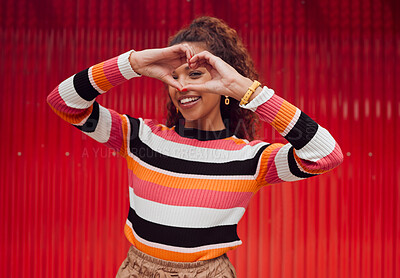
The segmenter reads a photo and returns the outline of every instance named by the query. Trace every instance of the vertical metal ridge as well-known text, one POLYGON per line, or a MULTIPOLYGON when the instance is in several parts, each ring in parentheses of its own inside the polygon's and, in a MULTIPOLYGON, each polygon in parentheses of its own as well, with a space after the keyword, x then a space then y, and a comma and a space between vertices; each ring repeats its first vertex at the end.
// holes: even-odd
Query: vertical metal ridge
MULTIPOLYGON (((400 114, 400 88, 396 79, 400 74, 400 41, 397 4, 384 0, 326 1, 202 1, 101 1, 77 2, 57 1, 38 3, 6 0, 0 13, 0 40, 3 50, 0 54, 0 113, 1 117, 0 216, 5 223, 0 229, 0 277, 7 277, 107 277, 114 276, 130 245, 122 234, 128 206, 126 163, 105 147, 84 136, 56 116, 46 104, 46 97, 55 86, 73 73, 133 48, 137 50, 166 45, 169 37, 198 15, 215 15, 236 28, 253 57, 263 83, 300 108, 332 133, 339 143, 345 155, 344 164, 330 173, 301 182, 273 185, 262 189, 253 199, 238 229, 243 245, 229 254, 240 277, 308 278, 325 277, 398 277, 400 273, 400 208, 399 197, 400 169, 396 159, 400 155, 397 143, 400 114)), ((164 123, 166 117, 161 110, 168 97, 160 82, 146 78, 128 82, 98 98, 101 104, 136 117, 152 118, 164 123)), ((286 142, 265 123, 260 133, 270 142, 286 142)))

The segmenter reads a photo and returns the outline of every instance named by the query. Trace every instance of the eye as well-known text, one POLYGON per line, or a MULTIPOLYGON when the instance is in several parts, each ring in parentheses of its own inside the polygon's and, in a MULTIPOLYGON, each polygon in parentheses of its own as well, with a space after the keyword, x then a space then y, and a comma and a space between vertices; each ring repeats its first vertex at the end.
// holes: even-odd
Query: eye
POLYGON ((198 71, 192 71, 194 72, 190 72, 189 75, 192 79, 196 79, 201 77, 203 73, 198 71))

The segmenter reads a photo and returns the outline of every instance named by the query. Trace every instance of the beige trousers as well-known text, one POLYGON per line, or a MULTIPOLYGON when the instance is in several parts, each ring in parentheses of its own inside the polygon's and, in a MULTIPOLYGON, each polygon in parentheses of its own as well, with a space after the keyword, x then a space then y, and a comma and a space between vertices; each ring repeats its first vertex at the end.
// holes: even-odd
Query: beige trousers
POLYGON ((127 258, 123 262, 118 271, 116 278, 137 278, 141 277, 168 278, 237 278, 236 273, 226 254, 210 260, 194 262, 179 262, 167 261, 150 256, 140 251, 132 245, 128 252, 127 258))

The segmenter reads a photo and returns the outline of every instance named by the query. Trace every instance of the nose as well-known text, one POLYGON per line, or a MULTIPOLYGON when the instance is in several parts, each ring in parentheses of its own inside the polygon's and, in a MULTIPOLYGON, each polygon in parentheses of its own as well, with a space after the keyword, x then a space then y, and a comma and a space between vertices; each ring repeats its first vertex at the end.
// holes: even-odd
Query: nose
MULTIPOLYGON (((184 88, 187 84, 188 85, 192 83, 190 79, 186 76, 182 75, 180 76, 176 79, 184 88)), ((176 89, 176 92, 184 93, 188 93, 187 92, 185 89, 182 91, 178 91, 180 90, 176 89)))
POLYGON ((182 75, 178 77, 177 81, 184 87, 188 84, 187 80, 186 80, 185 76, 182 75))
POLYGON ((185 88, 181 91, 177 89, 175 89, 176 93, 185 94, 187 93, 187 89, 185 88))

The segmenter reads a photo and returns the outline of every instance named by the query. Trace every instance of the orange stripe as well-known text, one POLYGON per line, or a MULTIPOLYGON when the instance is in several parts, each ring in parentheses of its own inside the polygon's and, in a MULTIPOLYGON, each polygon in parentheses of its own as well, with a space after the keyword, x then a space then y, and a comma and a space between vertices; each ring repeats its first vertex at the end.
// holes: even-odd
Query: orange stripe
POLYGON ((176 129, 174 128, 176 127, 172 127, 170 128, 166 126, 160 124, 156 126, 161 127, 161 131, 172 130, 176 129))
POLYGON ((113 88, 112 84, 108 81, 105 75, 103 70, 104 62, 97 64, 92 68, 92 73, 93 79, 96 84, 101 90, 106 91, 111 90, 109 89, 113 88))
POLYGON ((294 156, 297 162, 302 168, 304 170, 308 173, 313 174, 319 174, 324 173, 330 171, 328 170, 321 169, 317 169, 311 170, 313 169, 309 169, 302 163, 302 159, 297 156, 295 152, 295 149, 293 149, 294 156))
POLYGON ((245 141, 241 139, 235 138, 233 136, 231 137, 226 138, 223 140, 230 140, 234 142, 234 143, 238 145, 242 144, 246 144, 246 143, 245 141))
POLYGON ((271 124, 280 133, 282 133, 286 128, 289 124, 293 118, 296 112, 297 108, 285 100, 284 100, 277 114, 271 124))
POLYGON ((147 168, 141 165, 137 162, 131 157, 127 155, 128 168, 132 170, 136 175, 140 179, 172 188, 187 189, 202 189, 219 191, 230 192, 254 192, 257 188, 257 183, 254 179, 248 180, 237 180, 231 179, 227 180, 219 179, 200 179, 192 178, 176 177, 161 173, 147 168))
POLYGON ((82 113, 73 115, 63 112, 59 111, 52 106, 50 104, 50 106, 55 113, 64 120, 72 124, 79 124, 80 122, 91 114, 93 109, 93 105, 84 110, 82 110, 82 113))
POLYGON ((121 156, 126 157, 127 155, 127 141, 126 141, 128 137, 127 135, 128 133, 128 122, 126 118, 120 114, 118 115, 121 117, 122 127, 123 136, 123 140, 121 148, 119 152, 121 156))
POLYGON ((280 143, 276 143, 267 147, 263 152, 261 156, 260 169, 259 174, 257 178, 257 180, 259 187, 265 186, 269 184, 265 181, 265 178, 269 169, 268 168, 268 162, 270 158, 271 152, 278 148, 280 148, 285 145, 280 143))
POLYGON ((169 261, 184 262, 192 262, 206 260, 218 257, 230 250, 237 248, 238 246, 223 248, 207 250, 202 251, 193 253, 182 253, 160 249, 158 248, 148 246, 140 242, 135 238, 133 233, 130 227, 125 223, 124 231, 127 238, 133 245, 141 251, 151 256, 165 260, 169 261))

